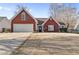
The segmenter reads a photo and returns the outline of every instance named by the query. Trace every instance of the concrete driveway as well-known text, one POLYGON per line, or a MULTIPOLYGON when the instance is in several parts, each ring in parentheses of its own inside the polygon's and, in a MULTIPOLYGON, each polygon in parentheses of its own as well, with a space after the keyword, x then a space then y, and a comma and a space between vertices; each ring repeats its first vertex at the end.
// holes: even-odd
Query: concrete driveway
POLYGON ((23 41, 27 39, 28 35, 29 37, 31 33, 0 33, 0 54, 3 55, 8 55, 9 54, 19 46, 23 41))
POLYGON ((79 55, 79 34, 69 33, 33 33, 21 48, 16 51, 19 51, 15 54, 26 55, 79 55))
POLYGON ((49 55, 47 54, 52 55, 79 55, 79 34, 69 33, 0 33, 0 53, 1 55, 5 55, 12 54, 13 50, 15 53, 16 51, 18 52, 14 54, 29 55, 49 55), (21 48, 16 50, 17 47, 18 49, 18 45, 19 47, 21 43, 22 44, 25 40, 24 46, 23 44, 21 48), (28 41, 25 41, 26 40, 28 41))

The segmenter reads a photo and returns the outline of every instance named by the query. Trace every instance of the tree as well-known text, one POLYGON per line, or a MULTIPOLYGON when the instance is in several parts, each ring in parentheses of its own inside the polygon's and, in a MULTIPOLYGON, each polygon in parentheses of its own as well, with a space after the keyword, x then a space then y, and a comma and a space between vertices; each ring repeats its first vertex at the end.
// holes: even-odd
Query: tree
POLYGON ((26 7, 28 6, 18 5, 17 4, 15 13, 17 13, 20 9, 24 8, 29 11, 31 10, 26 7))
POLYGON ((75 8, 71 6, 70 5, 69 3, 67 7, 66 4, 57 3, 59 4, 55 3, 51 3, 53 4, 50 4, 50 9, 49 7, 50 15, 51 16, 56 20, 60 22, 62 22, 66 24, 67 29, 73 29, 72 26, 73 28, 76 22, 77 15, 77 11, 76 8, 75 8))

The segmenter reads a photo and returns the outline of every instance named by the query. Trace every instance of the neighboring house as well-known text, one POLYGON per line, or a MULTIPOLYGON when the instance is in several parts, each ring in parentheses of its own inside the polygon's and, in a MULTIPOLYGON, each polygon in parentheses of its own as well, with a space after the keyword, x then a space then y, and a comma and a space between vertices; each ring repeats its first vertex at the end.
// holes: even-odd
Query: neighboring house
POLYGON ((5 29, 11 29, 11 24, 10 20, 7 19, 7 17, 0 17, 0 32, 2 32, 4 28, 5 29))
POLYGON ((20 9, 16 15, 14 15, 12 19, 10 20, 12 20, 11 23, 11 31, 14 32, 32 32, 36 31, 37 27, 36 29, 37 25, 37 21, 28 11, 23 8, 21 9, 20 9))

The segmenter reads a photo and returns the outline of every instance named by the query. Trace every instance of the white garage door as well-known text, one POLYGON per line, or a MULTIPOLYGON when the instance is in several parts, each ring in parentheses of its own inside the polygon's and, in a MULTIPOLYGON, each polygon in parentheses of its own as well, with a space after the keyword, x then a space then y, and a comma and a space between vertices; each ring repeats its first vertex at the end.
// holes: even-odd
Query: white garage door
POLYGON ((32 32, 33 30, 33 24, 14 24, 13 27, 13 32, 32 32))
POLYGON ((48 25, 48 31, 54 31, 54 25, 48 25))

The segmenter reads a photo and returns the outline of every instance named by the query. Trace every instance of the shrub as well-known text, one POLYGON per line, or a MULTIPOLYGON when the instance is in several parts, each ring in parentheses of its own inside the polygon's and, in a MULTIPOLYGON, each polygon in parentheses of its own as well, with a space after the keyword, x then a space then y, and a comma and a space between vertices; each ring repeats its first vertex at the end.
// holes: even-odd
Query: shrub
POLYGON ((60 32, 67 32, 67 28, 60 28, 60 32))
POLYGON ((3 28, 2 32, 10 32, 10 29, 4 28, 3 28))

